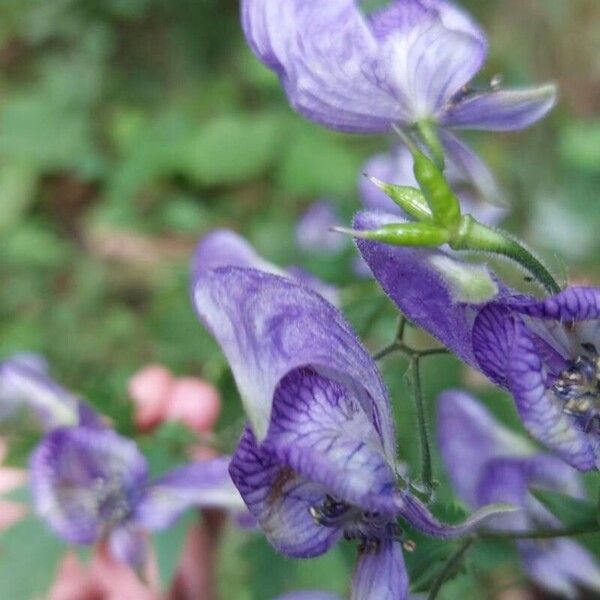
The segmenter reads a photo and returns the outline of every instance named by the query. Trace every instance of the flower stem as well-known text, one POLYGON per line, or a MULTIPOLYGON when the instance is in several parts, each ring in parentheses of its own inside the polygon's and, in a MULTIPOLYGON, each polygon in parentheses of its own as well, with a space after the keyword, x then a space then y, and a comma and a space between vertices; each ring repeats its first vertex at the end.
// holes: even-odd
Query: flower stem
POLYGON ((411 377, 410 377, 412 393, 415 405, 419 435, 421 460, 421 482, 425 489, 426 494, 430 496, 433 488, 432 477, 431 454, 425 405, 422 393, 420 371, 420 356, 414 356, 411 360, 411 377))
POLYGON ((502 231, 490 228, 477 222, 469 215, 464 215, 461 225, 456 235, 450 244, 454 250, 471 250, 489 252, 507 257, 518 263, 534 276, 537 281, 552 295, 559 293, 561 288, 545 265, 529 250, 525 246, 502 231))
POLYGON ((433 583, 428 596, 428 600, 435 600, 444 583, 456 572, 464 556, 476 539, 476 536, 470 536, 464 540, 460 546, 456 550, 449 558, 438 576, 433 583))
POLYGON ((600 532, 600 525, 589 524, 585 525, 559 529, 558 528, 527 531, 487 531, 483 530, 477 533, 477 537, 481 539, 550 539, 574 536, 600 532))

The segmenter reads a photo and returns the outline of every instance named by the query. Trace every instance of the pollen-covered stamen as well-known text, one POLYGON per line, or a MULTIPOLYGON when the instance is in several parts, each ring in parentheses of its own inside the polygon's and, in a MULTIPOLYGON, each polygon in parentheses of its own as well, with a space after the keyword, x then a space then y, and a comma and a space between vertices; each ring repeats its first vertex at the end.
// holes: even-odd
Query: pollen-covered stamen
POLYGON ((310 514, 316 524, 328 527, 334 527, 343 526, 348 522, 353 520, 360 516, 361 510, 344 502, 339 501, 330 495, 326 495, 325 499, 321 505, 310 506, 310 514))
POLYGON ((580 418, 585 432, 600 432, 600 357, 594 345, 586 343, 581 346, 586 353, 580 355, 568 364, 567 368, 562 371, 552 387, 553 391, 558 398, 563 401, 563 409, 565 413, 580 418))

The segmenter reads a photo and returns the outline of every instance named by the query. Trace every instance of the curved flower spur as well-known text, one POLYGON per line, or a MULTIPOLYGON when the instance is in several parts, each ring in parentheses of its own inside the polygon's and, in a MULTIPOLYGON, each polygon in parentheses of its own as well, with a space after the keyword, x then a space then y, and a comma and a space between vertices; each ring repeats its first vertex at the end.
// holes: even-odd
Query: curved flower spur
POLYGON ((248 507, 275 548, 288 556, 306 558, 324 553, 342 537, 358 542, 359 558, 353 586, 353 598, 402 599, 408 594, 408 580, 402 555, 403 535, 396 519, 401 517, 426 534, 442 537, 460 536, 468 532, 482 519, 508 507, 488 506, 461 525, 452 526, 439 523, 422 503, 410 494, 395 472, 396 447, 395 430, 386 389, 376 366, 339 311, 317 294, 295 282, 268 273, 230 266, 202 272, 193 281, 193 297, 199 317, 219 342, 231 366, 249 421, 230 466, 231 476, 248 507))
MULTIPOLYGON (((554 456, 539 452, 527 441, 498 423, 486 409, 467 393, 455 390, 445 392, 439 397, 437 424, 440 453, 455 490, 468 505, 474 508, 493 502, 509 502, 525 509, 517 513, 495 517, 492 525, 496 530, 521 532, 539 529, 560 529, 561 523, 528 492, 530 487, 555 491, 580 498, 584 496, 583 487, 576 471, 554 456)), ((517 545, 525 571, 542 588, 569 598, 578 598, 577 588, 582 587, 600 593, 600 565, 582 546, 568 539, 517 539, 517 545)))

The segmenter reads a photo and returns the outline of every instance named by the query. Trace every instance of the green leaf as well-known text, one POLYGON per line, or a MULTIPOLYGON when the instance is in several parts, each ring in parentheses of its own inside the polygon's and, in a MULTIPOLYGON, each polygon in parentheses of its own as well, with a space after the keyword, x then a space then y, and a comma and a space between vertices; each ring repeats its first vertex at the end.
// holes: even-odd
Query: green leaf
POLYGON ((568 528, 575 527, 585 527, 589 525, 590 529, 597 527, 597 508, 595 503, 585 500, 578 499, 558 492, 545 490, 534 488, 530 488, 531 494, 540 502, 568 528))
POLYGON ((187 162, 187 173, 194 179, 205 185, 228 184, 243 182, 260 174, 273 162, 278 153, 282 130, 282 119, 273 115, 255 116, 239 115, 220 116, 209 122, 190 142, 186 152, 187 162))
POLYGON ((57 571, 58 564, 66 549, 65 545, 49 531, 45 527, 35 516, 29 516, 0 535, 0 597, 12 600, 28 600, 45 596, 57 571))

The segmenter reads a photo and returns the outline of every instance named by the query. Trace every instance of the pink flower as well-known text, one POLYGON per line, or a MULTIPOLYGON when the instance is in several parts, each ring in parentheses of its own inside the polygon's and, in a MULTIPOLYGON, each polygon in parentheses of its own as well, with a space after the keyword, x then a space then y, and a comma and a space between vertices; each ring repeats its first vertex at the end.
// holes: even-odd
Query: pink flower
POLYGON ((135 404, 135 423, 141 431, 149 431, 165 421, 180 421, 197 433, 204 434, 211 432, 219 416, 221 405, 220 395, 215 387, 200 378, 192 377, 175 378, 167 368, 161 365, 149 365, 136 373, 131 379, 129 385, 129 393, 135 404))

